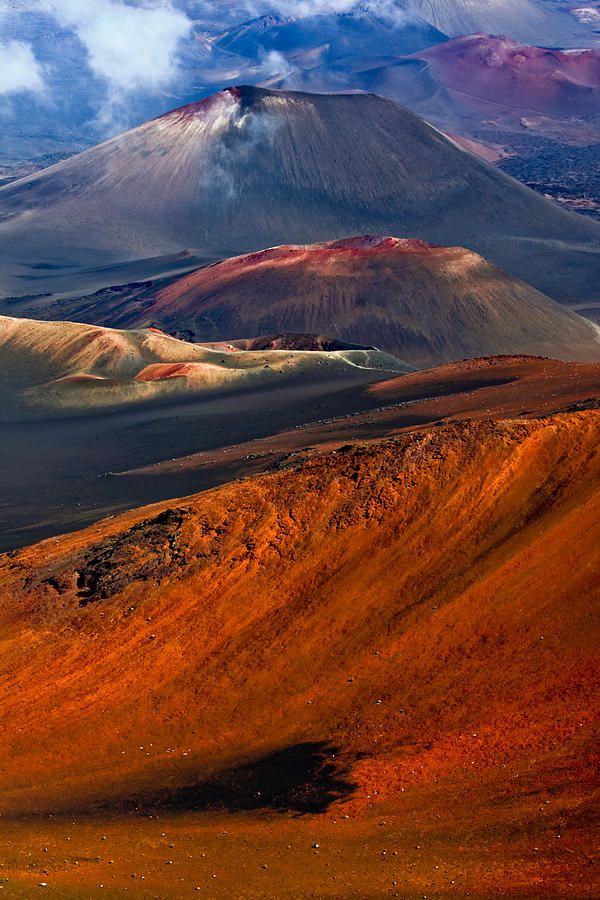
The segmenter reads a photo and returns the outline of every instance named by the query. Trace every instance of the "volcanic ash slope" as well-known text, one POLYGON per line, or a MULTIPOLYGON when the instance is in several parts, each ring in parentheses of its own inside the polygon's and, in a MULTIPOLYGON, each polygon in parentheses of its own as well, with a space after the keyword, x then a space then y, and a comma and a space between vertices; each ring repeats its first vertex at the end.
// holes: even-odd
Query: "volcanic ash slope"
POLYGON ((178 109, 80 155, 0 189, 0 238, 3 248, 0 288, 7 297, 56 290, 75 292, 81 279, 97 278, 98 287, 116 283, 111 265, 192 249, 198 257, 211 261, 284 242, 307 243, 369 232, 416 237, 442 244, 459 244, 478 251, 558 300, 572 301, 597 295, 600 282, 600 227, 557 206, 461 148, 423 120, 390 101, 371 95, 315 95, 245 87, 229 89, 204 101, 178 109))
POLYGON ((180 277, 164 287, 149 285, 140 303, 139 286, 134 286, 135 299, 127 303, 127 290, 103 291, 96 297, 65 301, 61 307, 89 321, 115 321, 127 327, 153 324, 203 340, 244 337, 251 332, 274 334, 287 331, 330 334, 342 340, 375 345, 421 368, 464 358, 509 354, 529 354, 584 361, 600 360, 600 331, 594 324, 561 306, 471 251, 388 237, 364 236, 311 246, 282 246, 229 260, 180 277))
POLYGON ((600 50, 561 51, 526 45, 504 38, 482 33, 459 38, 417 54, 418 58, 429 62, 444 89, 453 91, 453 99, 458 104, 463 104, 465 112, 477 110, 489 117, 491 101, 497 109, 496 116, 501 109, 513 110, 513 116, 539 114, 560 118, 577 118, 580 125, 582 118, 597 118, 600 107, 600 50))

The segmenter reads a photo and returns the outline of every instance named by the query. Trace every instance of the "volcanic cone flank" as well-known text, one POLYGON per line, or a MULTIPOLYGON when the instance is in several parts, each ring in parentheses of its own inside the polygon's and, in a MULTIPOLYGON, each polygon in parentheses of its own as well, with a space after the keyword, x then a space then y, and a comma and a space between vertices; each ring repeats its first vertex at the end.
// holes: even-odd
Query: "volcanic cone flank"
POLYGON ((463 423, 361 449, 351 447, 289 471, 258 477, 175 502, 150 507, 11 555, 1 567, 0 620, 3 632, 0 717, 13 736, 12 747, 1 751, 0 768, 4 811, 85 809, 106 803, 203 808, 218 803, 233 809, 277 805, 301 810, 303 801, 240 793, 223 773, 298 745, 336 746, 337 788, 309 801, 313 810, 337 797, 357 813, 375 803, 402 802, 401 789, 415 798, 434 789, 456 797, 459 806, 497 791, 528 820, 532 814, 513 780, 514 771, 527 771, 527 796, 552 783, 565 811, 589 792, 590 720, 599 681, 593 677, 591 615, 598 596, 600 470, 598 411, 525 422, 463 423), (46 690, 37 688, 43 670, 46 690))
POLYGON ((193 247, 197 258, 210 261, 279 243, 327 240, 363 233, 409 235, 441 243, 458 243, 480 252, 559 299, 595 296, 600 282, 599 227, 562 210, 458 146, 420 118, 389 101, 370 95, 314 95, 244 87, 231 89, 158 118, 78 156, 0 189, 0 229, 5 259, 0 287, 6 296, 54 290, 74 292, 84 285, 104 286, 117 282, 111 266, 119 264, 121 284, 126 261, 168 255, 193 247))
POLYGON ((419 367, 465 358, 502 354, 530 354, 591 361, 600 359, 600 333, 595 325, 560 306, 526 284, 510 276, 475 253, 456 247, 439 247, 420 241, 370 235, 308 246, 280 246, 204 268, 166 283, 103 291, 96 296, 64 301, 60 307, 88 321, 112 321, 128 327, 155 323, 171 332, 184 334, 198 341, 243 338, 253 331, 262 334, 286 332, 331 334, 341 340, 373 344, 419 367))
POLYGON ((489 102, 530 115, 535 112, 553 116, 597 117, 600 89, 600 50, 585 50, 565 52, 521 44, 509 39, 481 33, 459 38, 422 52, 418 57, 430 62, 445 89, 455 91, 467 108, 478 109, 489 112, 489 102))

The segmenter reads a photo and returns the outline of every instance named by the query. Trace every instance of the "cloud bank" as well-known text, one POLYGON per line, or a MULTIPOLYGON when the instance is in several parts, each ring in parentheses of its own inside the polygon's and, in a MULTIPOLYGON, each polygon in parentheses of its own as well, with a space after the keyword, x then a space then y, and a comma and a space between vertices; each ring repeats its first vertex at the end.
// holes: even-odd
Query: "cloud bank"
POLYGON ((219 23, 224 26, 233 17, 236 22, 266 14, 276 14, 292 18, 301 18, 319 14, 357 12, 370 12, 393 23, 399 23, 418 13, 416 0, 175 0, 178 6, 183 9, 191 16, 207 22, 219 23))
POLYGON ((0 42, 0 94, 30 93, 41 94, 44 89, 44 80, 42 67, 36 59, 32 47, 27 43, 13 40, 5 43, 0 42))
POLYGON ((92 71, 120 90, 127 91, 145 88, 156 89, 168 83, 176 74, 176 58, 178 42, 188 34, 192 24, 185 14, 168 3, 149 6, 132 6, 113 0, 51 0, 48 7, 61 24, 74 30, 86 49, 92 71))
POLYGON ((370 0, 370 2, 357 2, 357 0, 279 0, 273 4, 273 10, 282 15, 301 18, 315 15, 331 13, 370 13, 388 21, 394 25, 399 25, 404 23, 415 15, 415 10, 413 0, 370 0))
POLYGON ((185 13, 175 7, 170 0, 159 0, 132 4, 119 0, 42 0, 44 10, 51 14, 60 25, 74 32, 86 51, 88 64, 93 74, 108 85, 107 99, 99 115, 102 124, 108 125, 111 119, 117 118, 119 108, 126 104, 128 95, 142 91, 156 91, 166 87, 177 77, 179 44, 190 32, 192 23, 185 13))

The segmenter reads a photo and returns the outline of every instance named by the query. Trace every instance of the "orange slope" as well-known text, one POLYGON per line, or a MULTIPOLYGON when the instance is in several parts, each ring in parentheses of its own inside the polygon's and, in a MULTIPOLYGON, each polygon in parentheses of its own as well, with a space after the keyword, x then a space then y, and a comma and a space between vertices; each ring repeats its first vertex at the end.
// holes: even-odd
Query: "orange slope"
POLYGON ((4 557, 0 574, 0 727, 6 738, 0 750, 0 784, 3 814, 138 807, 320 810, 339 800, 352 815, 362 815, 376 803, 394 810, 407 790, 415 804, 431 790, 444 790, 456 803, 456 815, 466 814, 471 803, 483 802, 490 825, 503 818, 494 796, 523 808, 523 829, 531 826, 533 810, 515 778, 526 775, 529 791, 551 791, 569 817, 589 803, 594 786, 593 727, 598 689, 595 618, 600 582, 599 414, 592 410, 537 421, 461 423, 323 457, 300 468, 234 483, 193 497, 149 507, 4 557), (288 781, 274 783, 259 762, 274 754, 288 781), (335 753, 323 775, 323 755, 335 753))

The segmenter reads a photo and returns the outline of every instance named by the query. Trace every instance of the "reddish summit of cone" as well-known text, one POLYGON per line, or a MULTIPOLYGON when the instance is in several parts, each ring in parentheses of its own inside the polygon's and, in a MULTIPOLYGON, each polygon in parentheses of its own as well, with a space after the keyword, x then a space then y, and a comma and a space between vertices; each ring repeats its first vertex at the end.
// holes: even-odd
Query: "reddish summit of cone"
POLYGON ((316 249, 333 252, 337 251, 342 252, 360 251, 374 253, 390 251, 395 251, 411 253, 416 252, 426 253, 447 249, 423 240, 415 239, 403 239, 387 236, 366 234, 361 236, 347 238, 336 241, 317 244, 316 249))
POLYGON ((188 121, 197 117, 201 117, 214 111, 225 101, 240 101, 242 94, 241 88, 231 87, 209 96, 173 109, 157 117, 151 121, 175 124, 188 121))
POLYGON ((377 347, 419 368, 475 356, 524 353, 567 359, 597 361, 600 357, 599 333, 591 323, 562 308, 530 286, 514 278, 471 250, 382 234, 370 233, 311 245, 287 244, 236 257, 141 290, 134 284, 129 297, 121 290, 79 300, 74 312, 85 319, 117 315, 119 323, 128 327, 155 325, 172 334, 184 335, 202 343, 246 338, 253 335, 311 334, 328 336, 340 342, 377 347))

